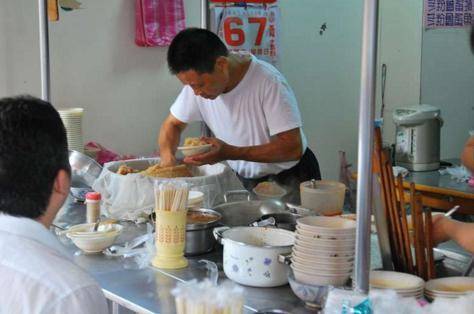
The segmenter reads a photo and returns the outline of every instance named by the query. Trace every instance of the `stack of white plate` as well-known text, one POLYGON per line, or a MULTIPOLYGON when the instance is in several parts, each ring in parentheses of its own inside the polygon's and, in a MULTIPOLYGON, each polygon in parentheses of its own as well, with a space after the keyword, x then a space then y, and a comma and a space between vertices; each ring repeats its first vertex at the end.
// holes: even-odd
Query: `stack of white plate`
POLYGON ((430 280, 426 283, 425 290, 425 296, 431 299, 441 298, 445 298, 454 299, 474 292, 474 278, 470 277, 449 277, 443 278, 430 280))
POLYGON ((83 152, 83 139, 82 126, 83 108, 67 108, 58 110, 59 113, 67 132, 68 148, 76 151, 83 152))
POLYGON ((295 245, 293 247, 291 268, 293 269, 296 280, 300 282, 315 285, 322 285, 341 286, 345 284, 349 278, 353 270, 356 225, 355 221, 345 219, 338 217, 308 216, 297 220, 295 245))
POLYGON ((414 275, 399 272, 389 271, 370 271, 370 286, 371 290, 376 289, 387 290, 385 289, 395 290, 397 294, 403 297, 414 297, 418 299, 423 297, 423 293, 425 285, 425 283, 423 279, 414 275))

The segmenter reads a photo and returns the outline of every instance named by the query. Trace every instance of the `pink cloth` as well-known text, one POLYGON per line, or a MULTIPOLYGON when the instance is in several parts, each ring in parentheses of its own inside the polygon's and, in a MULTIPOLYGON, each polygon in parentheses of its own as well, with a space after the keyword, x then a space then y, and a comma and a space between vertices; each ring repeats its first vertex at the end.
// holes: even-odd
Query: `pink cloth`
POLYGON ((90 142, 85 145, 85 150, 91 150, 96 152, 96 156, 95 159, 98 163, 102 165, 105 163, 112 161, 123 160, 132 159, 136 158, 136 156, 130 155, 120 155, 114 152, 109 150, 103 146, 98 143, 94 142, 90 142))
POLYGON ((185 17, 183 0, 135 0, 135 7, 136 17, 135 24, 136 32, 135 41, 138 46, 150 47, 159 46, 165 46, 169 45, 176 34, 185 28, 185 17))

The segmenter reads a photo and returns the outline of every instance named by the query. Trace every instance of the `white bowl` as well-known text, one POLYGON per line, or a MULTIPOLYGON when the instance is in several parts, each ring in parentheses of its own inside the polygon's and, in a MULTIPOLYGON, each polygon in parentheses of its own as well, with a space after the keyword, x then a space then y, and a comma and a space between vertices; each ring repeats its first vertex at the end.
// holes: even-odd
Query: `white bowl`
POLYGON ((346 273, 337 275, 328 275, 320 273, 311 272, 311 273, 295 269, 293 265, 290 266, 294 273, 295 279, 303 283, 314 285, 325 285, 340 286, 344 286, 350 277, 350 273, 346 273))
POLYGON ((342 268, 333 267, 336 269, 330 269, 326 267, 322 267, 315 265, 310 266, 304 265, 294 260, 293 259, 292 264, 295 270, 310 273, 317 273, 326 275, 331 276, 337 276, 345 274, 351 274, 353 270, 353 266, 345 267, 340 267, 342 268))
POLYGON ((344 252, 346 253, 350 253, 355 251, 355 245, 353 246, 325 246, 319 245, 309 242, 303 241, 299 239, 295 239, 295 246, 305 248, 309 250, 311 250, 321 252, 327 252, 340 253, 344 252))
POLYGON ((294 257, 298 257, 300 259, 309 260, 313 262, 320 263, 331 264, 346 263, 353 262, 354 260, 354 255, 350 256, 334 257, 327 256, 327 254, 323 253, 324 254, 318 253, 306 253, 302 252, 300 248, 293 247, 293 251, 292 254, 294 257))
POLYGON ((296 242, 301 244, 305 246, 317 249, 330 250, 351 250, 355 249, 355 241, 334 240, 314 239, 308 238, 297 234, 296 237, 296 242))
POLYGON ((353 262, 328 263, 322 262, 316 260, 312 260, 304 259, 300 257, 297 255, 293 254, 291 259, 292 261, 293 262, 303 266, 306 267, 317 269, 325 269, 331 271, 336 270, 340 270, 344 269, 344 270, 353 268, 353 262))
POLYGON ((327 235, 350 235, 355 234, 356 228, 356 222, 352 220, 346 219, 339 217, 313 216, 307 216, 297 220, 297 224, 301 229, 309 231, 317 234, 319 233, 327 235))
POLYGON ((296 237, 302 240, 302 241, 314 243, 317 245, 332 246, 355 246, 355 238, 343 239, 327 239, 321 238, 314 234, 313 233, 310 237, 308 234, 303 234, 300 230, 296 230, 296 237))
POLYGON ((204 193, 200 191, 196 191, 190 190, 192 191, 189 191, 187 207, 201 207, 203 203, 204 199, 204 193))
POLYGON ((293 248, 294 251, 301 252, 305 254, 308 254, 327 258, 331 257, 332 258, 337 257, 354 258, 354 250, 337 252, 332 251, 318 250, 313 249, 315 248, 310 248, 303 246, 299 245, 295 245, 293 248))
POLYGON ((303 227, 296 225, 296 232, 300 235, 302 235, 306 237, 310 237, 315 239, 332 240, 350 240, 355 241, 355 232, 351 233, 343 234, 332 234, 316 232, 308 230, 303 227))
POLYGON ((291 288, 294 294, 304 302, 308 307, 313 308, 322 308, 325 304, 326 298, 329 291, 331 287, 326 285, 314 285, 301 282, 297 280, 294 275, 292 270, 290 269, 288 276, 288 280, 291 288))
POLYGON ((117 224, 113 225, 114 231, 108 232, 103 233, 99 232, 94 235, 86 235, 74 232, 70 232, 66 233, 66 236, 71 239, 74 244, 80 249, 88 253, 95 253, 100 252, 112 245, 120 233, 123 227, 117 224))
POLYGON ((201 154, 209 152, 211 150, 212 144, 204 144, 206 145, 194 146, 183 146, 176 148, 183 153, 183 155, 187 157, 199 154, 201 154))

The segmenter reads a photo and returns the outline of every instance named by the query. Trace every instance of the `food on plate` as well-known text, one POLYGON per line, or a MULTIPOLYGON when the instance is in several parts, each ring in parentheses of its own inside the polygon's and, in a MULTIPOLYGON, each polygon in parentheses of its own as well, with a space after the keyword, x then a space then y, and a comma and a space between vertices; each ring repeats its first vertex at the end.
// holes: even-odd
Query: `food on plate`
POLYGON ((166 178, 191 177, 193 176, 189 168, 185 165, 180 165, 167 167, 163 167, 158 164, 157 164, 153 166, 152 166, 141 172, 140 173, 144 175, 155 177, 166 178))
POLYGON ((163 167, 158 164, 151 166, 146 169, 142 171, 137 170, 125 165, 121 165, 117 171, 117 174, 126 175, 132 173, 139 173, 143 175, 148 176, 163 178, 193 177, 193 176, 189 168, 185 165, 172 166, 168 167, 163 167))
POLYGON ((255 193, 267 195, 280 195, 285 193, 285 190, 277 184, 273 182, 269 181, 265 181, 260 183, 254 188, 255 193))
POLYGON ((135 173, 140 172, 137 170, 132 168, 127 166, 128 165, 122 165, 118 168, 117 173, 117 174, 124 175, 126 175, 130 173, 135 173))
POLYGON ((187 139, 186 137, 183 146, 186 147, 195 146, 199 146, 206 145, 207 143, 199 138, 197 137, 188 137, 187 139))
POLYGON ((215 221, 219 219, 217 215, 206 213, 199 212, 195 211, 188 211, 187 216, 187 224, 192 224, 207 223, 215 221))

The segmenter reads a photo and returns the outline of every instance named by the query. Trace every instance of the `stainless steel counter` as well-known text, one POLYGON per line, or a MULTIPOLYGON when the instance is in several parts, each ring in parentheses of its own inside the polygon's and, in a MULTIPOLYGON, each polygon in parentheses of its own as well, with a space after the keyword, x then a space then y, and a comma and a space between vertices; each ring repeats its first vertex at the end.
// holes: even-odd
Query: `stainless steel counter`
MULTIPOLYGON (((149 266, 143 269, 138 269, 132 259, 113 258, 100 254, 83 254, 66 237, 59 237, 73 257, 74 261, 94 277, 102 288, 105 295, 108 299, 115 303, 114 307, 117 308, 117 304, 136 312, 143 313, 175 313, 174 297, 170 293, 177 283, 197 279, 202 279, 206 277, 206 269, 197 261, 204 259, 214 261, 220 266, 219 281, 223 282, 228 280, 222 271, 222 252, 218 249, 209 254, 189 258, 189 267, 179 270, 160 270, 149 266)), ((245 297, 245 309, 246 313, 252 313, 265 309, 279 309, 294 313, 315 313, 305 308, 304 303, 295 296, 288 285, 275 288, 256 288, 243 286, 245 297)), ((55 225, 63 227, 85 222, 85 207, 81 205, 68 203, 55 221, 55 225)), ((132 223, 123 223, 124 229, 117 241, 119 244, 128 241, 141 234, 145 233, 146 225, 138 226, 132 223)))
MULTIPOLYGON (((105 295, 113 303, 114 313, 118 313, 118 305, 135 312, 144 313, 175 313, 174 297, 170 293, 177 283, 206 277, 206 270, 198 261, 202 258, 216 262, 220 270, 219 277, 220 282, 228 280, 222 270, 222 252, 218 249, 208 254, 189 258, 189 267, 179 270, 161 270, 149 266, 143 269, 137 269, 137 265, 130 259, 114 258, 99 254, 86 255, 82 253, 66 237, 59 237, 73 257, 74 261, 94 277, 102 288, 105 295)), ((256 288, 243 286, 245 295, 245 313, 252 313, 265 309, 280 309, 294 314, 307 313, 312 313, 293 293, 288 285, 275 288, 256 288)), ((458 275, 463 269, 470 258, 452 244, 447 244, 442 248, 454 251, 452 258, 448 258, 437 265, 437 270, 444 276, 458 275)), ((55 225, 64 227, 85 222, 85 206, 68 202, 64 207, 55 221, 55 225)), ((126 242, 146 232, 146 226, 132 223, 123 223, 124 229, 117 241, 118 244, 126 242)), ((382 267, 378 250, 376 236, 372 236, 372 268, 382 267)))

